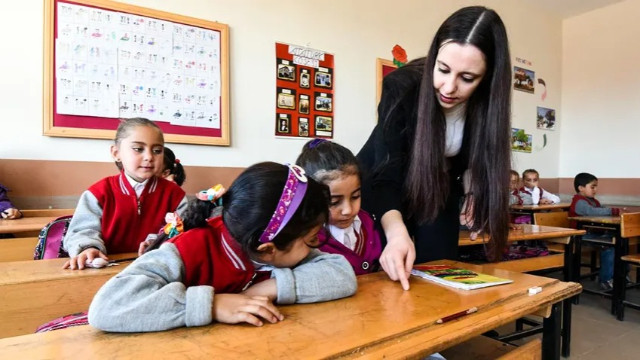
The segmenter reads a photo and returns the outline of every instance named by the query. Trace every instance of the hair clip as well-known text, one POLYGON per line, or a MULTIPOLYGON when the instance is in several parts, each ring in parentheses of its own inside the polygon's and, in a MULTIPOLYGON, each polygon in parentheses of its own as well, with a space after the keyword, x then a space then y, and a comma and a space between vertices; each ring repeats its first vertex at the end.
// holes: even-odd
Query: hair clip
POLYGON ((180 160, 179 159, 175 159, 175 161, 174 161, 176 164, 180 164, 180 160))
POLYGON ((308 148, 313 149, 320 145, 321 144, 328 141, 328 140, 320 138, 316 138, 312 140, 311 140, 308 146, 308 148))
POLYGON ((286 225, 291 219, 301 203, 307 190, 308 180, 303 169, 299 166, 295 165, 287 164, 289 171, 287 179, 285 183, 284 188, 277 206, 268 224, 258 240, 263 243, 271 242, 286 225))
POLYGON ((220 184, 218 184, 208 189, 200 191, 201 192, 196 193, 196 197, 200 200, 205 201, 215 202, 222 197, 222 196, 226 191, 226 189, 220 184))
POLYGON ((177 235, 182 233, 184 230, 183 226, 183 222, 177 212, 167 213, 165 217, 166 224, 163 230, 166 235, 170 238, 177 235))

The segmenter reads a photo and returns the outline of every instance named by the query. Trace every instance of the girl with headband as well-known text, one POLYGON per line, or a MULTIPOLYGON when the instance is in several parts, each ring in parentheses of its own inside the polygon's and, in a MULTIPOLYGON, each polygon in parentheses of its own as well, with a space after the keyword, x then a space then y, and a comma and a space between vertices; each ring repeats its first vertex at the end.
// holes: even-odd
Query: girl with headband
POLYGON ((331 300, 349 296, 355 293, 357 286, 355 275, 348 261, 340 255, 322 253, 316 248, 322 245, 316 235, 328 218, 329 195, 327 187, 307 177, 301 167, 265 162, 248 167, 233 183, 227 192, 214 190, 199 194, 184 213, 183 226, 185 232, 169 240, 158 249, 144 254, 101 288, 94 298, 89 311, 89 324, 104 331, 131 332, 160 331, 183 326, 203 326, 215 321, 226 323, 248 323, 260 327, 265 321, 275 323, 285 318, 273 304, 311 303, 331 300), (221 200, 224 205, 221 216, 210 216, 221 200))

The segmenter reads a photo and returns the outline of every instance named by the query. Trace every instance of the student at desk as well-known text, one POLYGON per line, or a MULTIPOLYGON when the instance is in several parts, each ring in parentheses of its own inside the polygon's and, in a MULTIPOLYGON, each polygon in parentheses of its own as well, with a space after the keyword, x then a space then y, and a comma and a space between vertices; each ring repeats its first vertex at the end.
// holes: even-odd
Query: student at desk
MULTIPOLYGON (((621 210, 618 208, 609 208, 601 206, 600 202, 595 199, 598 184, 598 180, 594 175, 587 173, 578 173, 574 179, 574 188, 576 192, 572 200, 571 206, 569 210, 569 216, 615 216, 619 215, 621 210)), ((599 277, 600 287, 604 290, 613 290, 614 247, 610 246, 603 246, 600 251, 600 264, 599 277)), ((583 238, 590 237, 602 237, 610 239, 613 235, 605 233, 598 234, 587 233, 583 238)))
POLYGON ((181 211, 186 202, 185 193, 177 184, 156 176, 162 170, 163 162, 164 136, 161 129, 152 121, 141 118, 133 118, 122 121, 116 130, 115 144, 111 146, 111 155, 122 170, 119 174, 105 178, 94 184, 82 194, 75 212, 63 241, 65 249, 72 258, 64 266, 73 269, 85 269, 85 261, 100 257, 107 261, 107 251, 117 253, 136 252, 148 234, 157 232, 164 223, 164 217, 167 212, 181 211))
POLYGON ((519 193, 524 205, 535 205, 556 204, 560 202, 560 198, 558 196, 551 193, 538 186, 539 178, 539 173, 534 169, 526 169, 523 173, 522 177, 524 186, 520 188, 519 193))
POLYGON ((96 295, 89 310, 89 324, 106 331, 131 332, 158 331, 185 326, 203 326, 215 321, 226 323, 249 323, 260 327, 264 321, 275 323, 285 319, 271 301, 283 304, 321 302, 353 295, 357 288, 356 277, 348 261, 341 255, 323 253, 316 249, 321 245, 316 234, 328 217, 329 196, 327 187, 305 176, 301 168, 294 165, 287 166, 267 162, 253 165, 240 174, 222 198, 224 204, 221 216, 210 217, 218 200, 193 200, 184 215, 184 226, 187 231, 169 240, 158 249, 147 252, 102 287, 96 295))
POLYGON ((8 189, 0 183, 0 213, 3 219, 18 219, 22 217, 22 212, 13 205, 10 200, 7 194, 8 189))

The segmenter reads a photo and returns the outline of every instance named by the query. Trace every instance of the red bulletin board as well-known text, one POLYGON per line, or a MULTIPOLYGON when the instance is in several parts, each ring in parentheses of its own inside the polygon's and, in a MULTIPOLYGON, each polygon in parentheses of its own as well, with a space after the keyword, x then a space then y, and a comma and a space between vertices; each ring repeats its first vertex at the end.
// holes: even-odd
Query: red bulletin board
POLYGON ((382 90, 382 86, 383 78, 388 74, 397 68, 397 66, 391 60, 387 60, 379 58, 376 59, 376 77, 377 81, 376 94, 376 107, 380 100, 382 90))
MULTIPOLYGON (((208 92, 209 88, 202 86, 202 97, 208 99, 211 109, 218 109, 216 116, 198 117, 200 122, 214 118, 220 125, 190 126, 188 122, 178 125, 163 121, 155 121, 165 134, 165 141, 173 143, 201 144, 226 146, 230 145, 229 95, 229 47, 228 26, 224 24, 106 0, 81 0, 71 1, 45 0, 44 29, 44 83, 43 106, 43 134, 50 136, 107 139, 113 139, 120 119, 115 117, 63 114, 57 112, 57 103, 58 83, 56 77, 56 40, 59 34, 58 19, 59 4, 67 4, 75 9, 85 11, 89 14, 87 24, 78 26, 89 30, 85 39, 87 47, 99 47, 100 37, 93 35, 99 31, 92 28, 95 23, 94 13, 99 12, 120 15, 126 15, 149 22, 155 20, 176 28, 181 26, 193 30, 201 29, 215 39, 215 55, 209 66, 211 73, 215 72, 215 78, 219 83, 219 91, 208 92)), ((161 104, 175 115, 180 112, 173 110, 180 107, 173 98, 173 108, 169 108, 169 96, 158 101, 159 109, 161 104)), ((122 116, 122 106, 119 107, 121 117, 148 117, 141 111, 134 115, 122 116)), ((195 119, 194 112, 188 113, 184 115, 195 119)), ((181 53, 186 68, 188 61, 181 53)), ((199 124, 194 119, 193 124, 199 124)))
POLYGON ((316 137, 333 138, 335 104, 334 99, 335 80, 334 67, 334 56, 322 51, 299 46, 280 43, 276 43, 276 98, 275 135, 289 137, 305 137, 312 138, 316 137))

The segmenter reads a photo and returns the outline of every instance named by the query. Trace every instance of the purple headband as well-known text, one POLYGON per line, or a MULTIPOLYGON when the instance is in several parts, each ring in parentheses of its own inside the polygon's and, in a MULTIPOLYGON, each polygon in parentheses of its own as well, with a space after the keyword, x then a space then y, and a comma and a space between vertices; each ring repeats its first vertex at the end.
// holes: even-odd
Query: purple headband
POLYGON ((278 204, 274 213, 268 224, 259 239, 261 243, 271 242, 286 225, 294 214, 298 208, 303 199, 307 189, 307 178, 303 169, 296 165, 286 165, 290 168, 286 182, 278 204))
POLYGON ((311 141, 308 146, 309 149, 313 149, 325 142, 328 142, 328 140, 320 138, 316 138, 312 140, 311 141))

